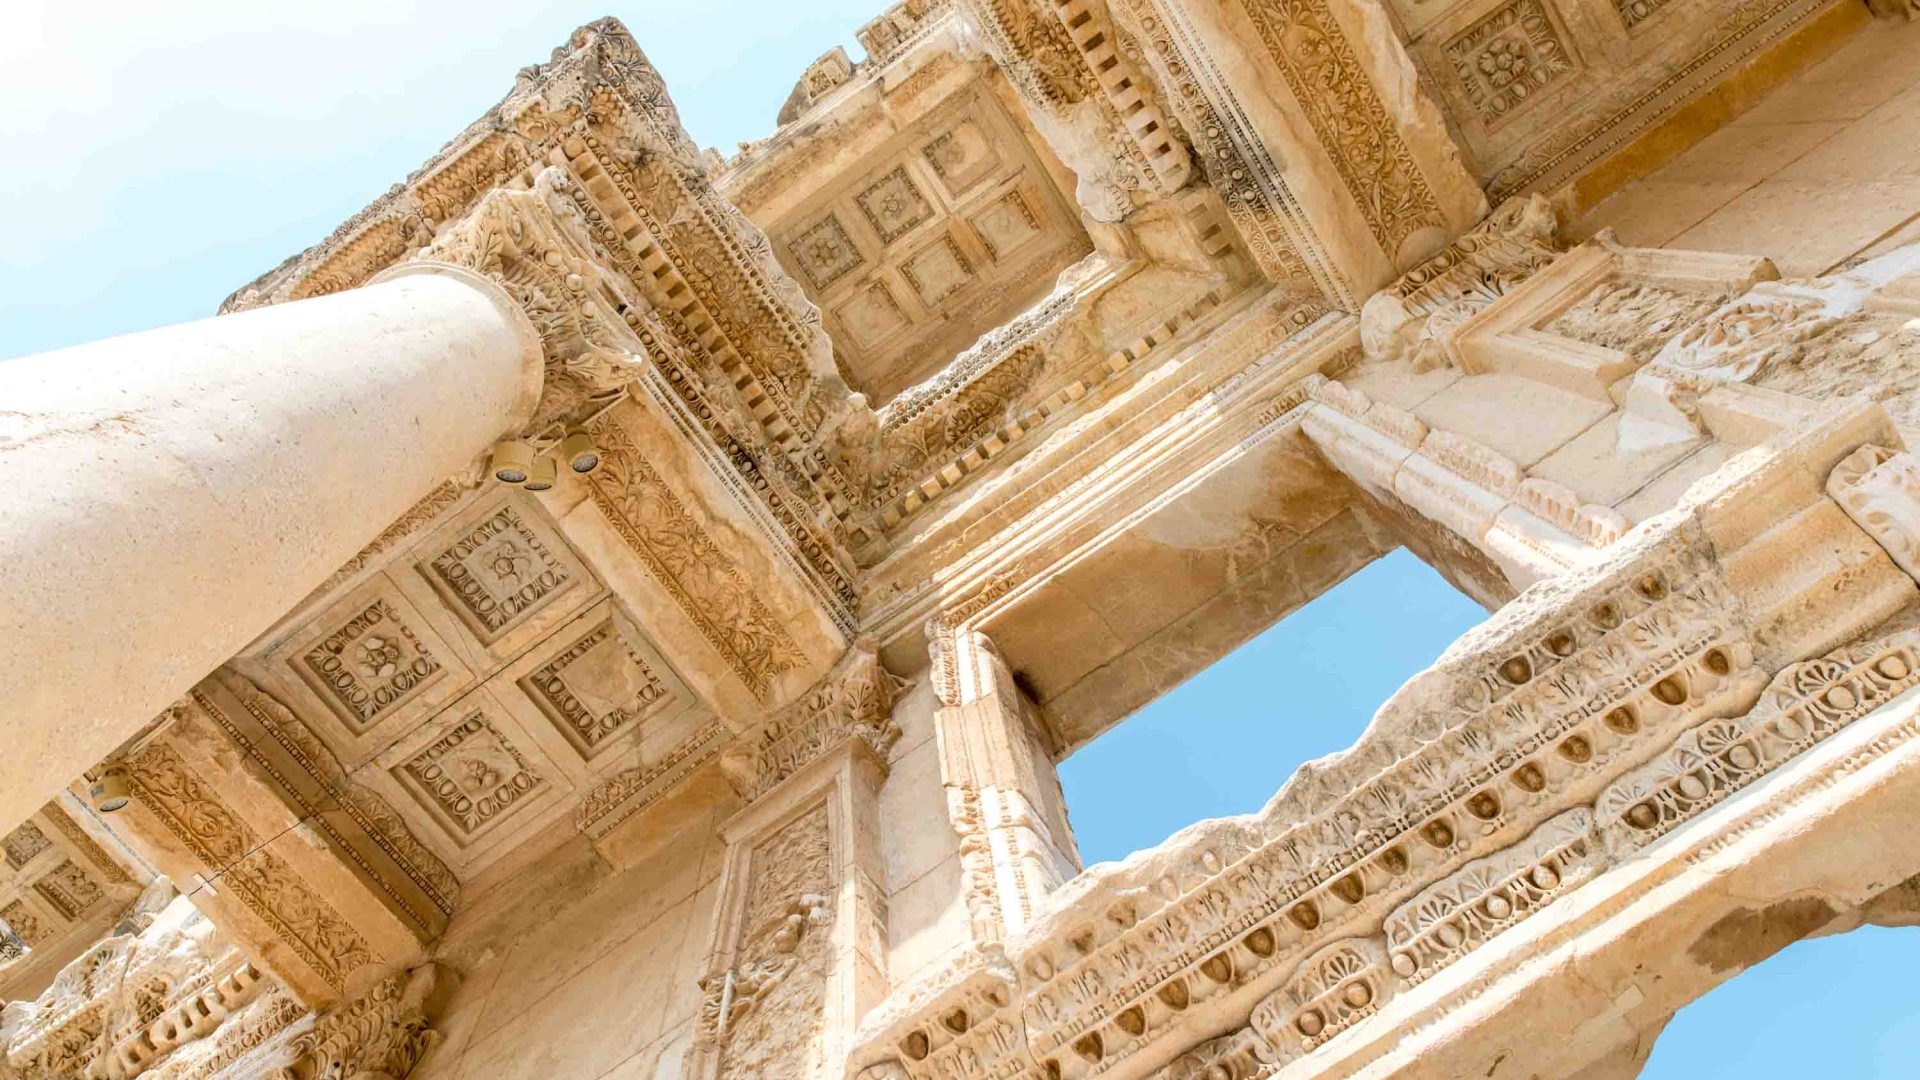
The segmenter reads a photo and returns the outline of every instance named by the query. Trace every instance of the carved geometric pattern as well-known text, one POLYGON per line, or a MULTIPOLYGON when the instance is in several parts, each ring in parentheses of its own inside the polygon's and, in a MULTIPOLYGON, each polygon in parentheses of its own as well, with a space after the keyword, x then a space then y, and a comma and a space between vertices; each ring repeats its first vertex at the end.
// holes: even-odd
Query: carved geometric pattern
POLYGON ((24 822, 0 841, 0 848, 4 848, 5 860, 8 865, 17 869, 38 854, 51 846, 51 842, 41 830, 31 822, 24 822))
POLYGON ((56 911, 69 920, 75 919, 102 899, 104 894, 99 884, 71 861, 63 861, 50 872, 35 882, 35 889, 56 911))
POLYGON ((1406 238, 1422 228, 1444 226, 1438 202, 1372 84, 1372 80, 1325 0, 1246 0, 1245 9, 1268 54, 1285 80, 1384 252, 1395 253, 1406 238))
POLYGON ((455 609, 485 636, 494 636, 532 612, 567 585, 572 575, 511 506, 503 506, 487 516, 430 561, 431 568, 445 594, 456 600, 455 609))
POLYGON ((377 598, 313 646, 302 659, 317 686, 325 690, 361 730, 370 725, 380 715, 405 702, 442 668, 387 600, 377 598))
POLYGON ((823 290, 861 265, 863 260, 836 216, 831 214, 805 231, 791 244, 796 261, 818 290, 823 290))
POLYGON ((23 940, 31 947, 47 939, 51 934, 51 929, 20 901, 17 900, 0 909, 0 920, 17 936, 23 940))
POLYGON ((931 217, 933 208, 909 177, 905 165, 899 165, 856 195, 854 199, 869 223, 884 243, 891 243, 931 217))
POLYGON ((402 765, 404 772, 464 834, 473 834, 497 818, 511 806, 540 789, 546 782, 481 711, 476 710, 450 731, 402 765))
POLYGON ((1572 70, 1570 58, 1541 0, 1522 0, 1482 18, 1445 46, 1445 52, 1484 121, 1490 124, 1502 119, 1572 70))
POLYGON ((559 726, 580 751, 589 755, 613 735, 636 724, 670 695, 664 685, 622 638, 612 621, 604 622, 520 681, 524 690, 559 726))
POLYGON ((968 282, 972 273, 972 267, 964 254, 949 237, 941 237, 938 241, 901 264, 901 273, 926 305, 933 306, 968 282))
POLYGON ((756 697, 765 699, 773 679, 798 665, 802 655, 787 630, 759 598, 759 591, 704 531, 668 485, 653 471, 620 424, 595 424, 593 432, 603 456, 602 467, 589 475, 589 490, 597 506, 629 546, 756 697))

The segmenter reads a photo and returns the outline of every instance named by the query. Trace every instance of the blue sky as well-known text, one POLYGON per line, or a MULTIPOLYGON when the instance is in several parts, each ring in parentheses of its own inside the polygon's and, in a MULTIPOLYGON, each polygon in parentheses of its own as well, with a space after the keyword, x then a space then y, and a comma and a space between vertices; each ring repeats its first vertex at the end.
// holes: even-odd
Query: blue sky
MULTIPOLYGON (((0 41, 0 142, 9 149, 0 205, 7 246, 0 260, 0 359, 205 316, 232 290, 320 237, 407 173, 508 90, 518 68, 541 60, 577 26, 609 12, 623 18, 662 72, 695 140, 724 149, 772 130, 774 114, 807 63, 837 43, 858 54, 851 32, 882 7, 882 0, 736 0, 610 5, 604 0, 331 0, 298 4, 203 0, 180 4, 9 0, 0 41)), ((1087 860, 1122 856, 1200 818, 1255 810, 1299 763, 1350 744, 1380 702, 1482 614, 1415 559, 1402 552, 1379 561, 1073 756, 1061 771, 1087 860), (1166 793, 1142 806, 1139 790, 1166 793)), ((1920 1005, 1920 934, 1870 930, 1796 946, 1682 1012, 1660 1042, 1646 1075, 1652 1080, 1913 1078, 1907 1024, 1920 1005)))

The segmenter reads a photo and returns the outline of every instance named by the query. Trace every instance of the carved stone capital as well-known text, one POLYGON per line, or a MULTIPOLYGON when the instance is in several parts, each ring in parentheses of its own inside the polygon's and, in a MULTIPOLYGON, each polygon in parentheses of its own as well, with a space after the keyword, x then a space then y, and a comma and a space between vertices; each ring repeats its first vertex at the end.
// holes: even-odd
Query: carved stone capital
POLYGON ((588 197, 573 175, 552 165, 539 173, 528 190, 500 188, 489 193, 464 217, 444 229, 411 259, 380 276, 392 276, 423 264, 446 264, 479 273, 499 286, 524 314, 542 343, 545 379, 525 429, 534 434, 560 423, 582 420, 595 404, 616 395, 643 369, 645 348, 635 330, 649 306, 614 267, 613 258, 590 236, 582 208, 588 197))
POLYGON ((1558 253, 1556 212, 1542 195, 1510 199, 1479 225, 1369 299, 1361 310, 1361 342, 1369 359, 1411 362, 1417 372, 1451 365, 1450 333, 1469 317, 1482 310, 1553 261, 1558 253))
POLYGON ((1873 538, 1902 570, 1920 582, 1920 464, 1911 453, 1874 445, 1860 447, 1834 467, 1825 487, 1828 493, 1863 531, 1873 538))
POLYGON ((856 641, 833 669, 796 701, 771 715, 752 736, 723 755, 721 765, 734 785, 748 801, 757 799, 849 739, 863 744, 884 767, 888 752, 902 734, 891 718, 892 708, 908 683, 886 671, 877 654, 877 642, 869 637, 856 641))

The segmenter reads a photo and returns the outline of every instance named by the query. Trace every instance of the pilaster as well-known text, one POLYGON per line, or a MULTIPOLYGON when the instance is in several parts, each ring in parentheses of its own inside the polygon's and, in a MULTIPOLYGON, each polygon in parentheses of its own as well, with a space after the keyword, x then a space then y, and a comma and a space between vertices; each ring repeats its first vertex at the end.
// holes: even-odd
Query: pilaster
POLYGON ((997 942, 1027 926, 1042 899, 1081 869, 1053 759, 1058 739, 1045 733, 1044 724, 986 635, 977 631, 942 636, 937 627, 929 631, 936 667, 953 675, 944 681, 935 721, 949 819, 959 839, 963 881, 969 920, 976 942, 997 942))
POLYGON ((887 994, 887 917, 877 798, 887 772, 885 753, 898 734, 889 717, 900 684, 883 670, 869 642, 858 645, 802 700, 772 717, 748 746, 724 763, 750 805, 720 827, 726 846, 716 919, 700 984, 704 1000, 688 1074, 700 1080, 744 1080, 775 1076, 814 1080, 840 1077, 857 1020, 887 994))

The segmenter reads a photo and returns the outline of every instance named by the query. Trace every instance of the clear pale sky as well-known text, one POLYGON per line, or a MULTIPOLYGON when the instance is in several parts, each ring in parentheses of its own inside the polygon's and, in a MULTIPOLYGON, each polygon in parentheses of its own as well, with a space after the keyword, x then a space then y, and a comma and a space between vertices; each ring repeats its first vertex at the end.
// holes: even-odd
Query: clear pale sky
MULTIPOLYGON (((15 356, 208 315, 228 292, 318 239, 416 166, 510 89, 517 69, 542 60, 578 25, 608 13, 624 19, 661 72, 695 141, 724 149, 764 134, 805 64, 837 43, 859 55, 851 32, 882 8, 882 0, 701 0, 695 3, 462 0, 190 1, 176 4, 10 0, 0 18, 0 141, 8 167, 0 181, 0 357, 15 356)), ((1400 552, 1374 564, 1069 759, 1061 769, 1075 826, 1089 863, 1155 844, 1194 819, 1256 810, 1300 762, 1350 745, 1380 702, 1482 614, 1414 558, 1400 552)), ((1913 931, 1868 930, 1794 946, 1683 1011, 1656 1046, 1648 1080, 1914 1079, 1911 1025, 1920 1008, 1920 941, 1913 931)))

